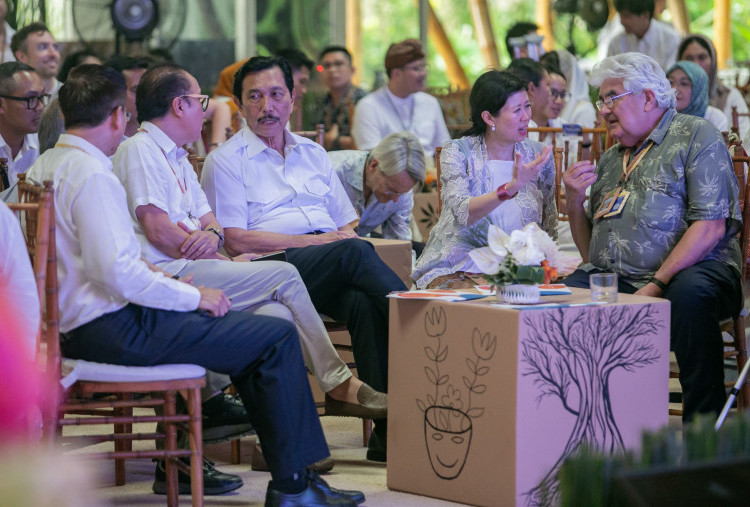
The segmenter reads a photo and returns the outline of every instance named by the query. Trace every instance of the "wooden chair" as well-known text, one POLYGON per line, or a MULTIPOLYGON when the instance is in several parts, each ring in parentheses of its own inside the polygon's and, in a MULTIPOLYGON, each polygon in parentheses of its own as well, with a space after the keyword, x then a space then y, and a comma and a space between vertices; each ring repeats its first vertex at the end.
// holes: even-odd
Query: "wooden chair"
MULTIPOLYGON (((750 158, 739 143, 735 148, 732 159, 740 190, 739 197, 742 213, 742 227, 739 235, 740 249, 742 255, 741 278, 742 283, 750 279, 750 272, 748 268, 750 243, 750 206, 747 201, 750 190, 750 181, 746 181, 746 166, 750 164, 750 158)), ((735 318, 726 319, 720 323, 721 330, 725 338, 724 345, 724 360, 735 360, 738 372, 742 371, 748 359, 748 354, 745 327, 745 318, 749 311, 743 308, 739 316, 735 318)), ((740 389, 737 398, 737 407, 739 411, 750 407, 750 385, 747 380, 740 389)), ((673 364, 670 368, 670 378, 678 378, 679 372, 673 364)), ((669 408, 669 414, 679 416, 683 413, 683 409, 669 408)), ((726 381, 725 386, 730 389, 735 383, 726 381)))
POLYGON ((316 124, 316 129, 313 131, 295 131, 291 133, 311 139, 322 146, 324 146, 325 125, 321 123, 322 124, 316 124))
MULTIPOLYGON (((750 117, 750 112, 739 113, 736 106, 732 106, 732 122, 731 131, 739 137, 741 136, 739 129, 739 119, 742 115, 742 117, 750 117)), ((742 140, 745 141, 747 140, 742 140)))
MULTIPOLYGON (((44 434, 51 443, 66 425, 114 425, 114 433, 107 435, 58 437, 61 444, 85 444, 114 441, 114 451, 83 455, 96 459, 115 459, 116 485, 125 484, 125 459, 140 458, 157 458, 166 459, 167 505, 178 505, 178 483, 177 468, 188 469, 178 458, 190 457, 190 471, 192 487, 192 505, 203 506, 202 427, 200 396, 200 388, 205 384, 203 368, 192 365, 167 365, 148 368, 136 368, 77 361, 70 374, 59 382, 69 387, 66 394, 52 388, 43 406, 44 434), (162 439, 167 442, 164 450, 132 451, 132 440, 162 439), (162 422, 165 426, 165 433, 132 433, 132 424, 162 422), (177 426, 187 428, 190 440, 190 450, 177 450, 177 426), (163 416, 133 416, 133 407, 164 407, 163 416), (176 398, 179 391, 188 392, 188 415, 176 415, 176 398), (95 393, 114 393, 117 399, 91 401, 95 393), (134 400, 134 393, 151 393, 151 398, 134 400), (87 417, 65 417, 65 414, 82 415, 87 417), (157 392, 163 393, 163 398, 156 397, 157 392)), ((52 182, 46 181, 42 187, 25 181, 25 175, 19 175, 19 203, 9 204, 10 209, 17 211, 25 230, 28 252, 32 256, 36 285, 44 308, 41 334, 47 376, 56 380, 61 378, 61 371, 69 367, 68 360, 63 361, 60 354, 55 233, 55 220, 52 182)))
MULTIPOLYGON (((606 128, 598 127, 594 128, 582 128, 582 135, 587 135, 591 137, 592 144, 589 150, 588 159, 592 162, 598 163, 602 153, 612 146, 614 143, 606 128)), ((562 134, 562 127, 532 127, 528 129, 528 133, 537 132, 541 139, 547 135, 552 135, 552 145, 553 150, 557 148, 557 134, 562 134)), ((570 145, 569 141, 565 141, 564 146, 564 155, 563 159, 564 167, 567 168, 570 164, 570 145)), ((579 141, 577 152, 576 160, 583 160, 583 147, 579 141)))
POLYGON ((196 149, 193 147, 187 147, 188 155, 188 160, 193 168, 197 176, 199 183, 201 178, 202 170, 206 157, 198 155, 196 149))

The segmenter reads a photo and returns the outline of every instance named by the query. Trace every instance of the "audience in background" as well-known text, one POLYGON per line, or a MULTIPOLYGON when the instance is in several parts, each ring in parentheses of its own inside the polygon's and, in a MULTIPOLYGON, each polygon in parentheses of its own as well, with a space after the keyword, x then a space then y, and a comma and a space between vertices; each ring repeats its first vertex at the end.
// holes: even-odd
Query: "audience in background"
POLYGON ((660 21, 654 17, 655 11, 655 0, 614 0, 614 5, 619 15, 624 32, 614 36, 608 45, 607 56, 611 56, 628 52, 639 52, 655 59, 664 70, 669 69, 677 59, 677 49, 681 38, 671 25, 660 21))
POLYGON ((303 129, 303 102, 310 79, 310 74, 315 63, 303 52, 295 48, 284 48, 276 52, 276 56, 284 58, 290 63, 292 69, 295 94, 294 103, 294 107, 290 121, 291 128, 298 131, 303 129))
POLYGON ((520 44, 514 47, 511 40, 517 38, 522 38, 528 35, 536 35, 539 28, 535 23, 529 22, 518 22, 509 28, 506 34, 505 41, 506 48, 511 60, 518 58, 529 58, 528 49, 526 44, 520 44), (518 47, 518 54, 516 54, 515 47, 518 47))
MULTIPOLYGON (((412 240, 410 224, 413 205, 413 188, 425 180, 425 157, 418 139, 410 132, 401 132, 389 135, 370 152, 348 150, 328 152, 328 156, 352 204, 360 217, 357 232, 359 236, 371 236, 391 239, 412 240), (375 229, 381 229, 376 234, 375 229)), ((420 244, 418 255, 422 252, 420 244)))
POLYGON ((329 46, 324 48, 319 57, 322 80, 328 90, 318 107, 315 119, 315 124, 325 124, 324 147, 328 150, 356 150, 354 140, 351 135, 351 121, 356 103, 367 94, 364 90, 352 84, 352 80, 355 71, 349 51, 344 46, 329 46))
POLYGON ((0 167, 0 199, 6 201, 15 201, 17 193, 15 188, 19 173, 25 173, 39 155, 39 143, 37 133, 42 111, 49 98, 45 93, 43 83, 37 71, 29 65, 19 62, 7 62, 0 65, 0 157, 6 159, 7 170, 0 167))
POLYGON ((525 83, 526 89, 531 106, 531 122, 528 126, 535 127, 539 126, 537 120, 545 122, 544 112, 547 107, 550 100, 549 74, 542 64, 529 58, 519 58, 512 61, 507 70, 513 73, 525 83))
POLYGON ((57 143, 59 136, 65 132, 64 126, 64 122, 58 99, 56 96, 43 110, 39 124, 38 134, 39 146, 39 153, 41 154, 53 147, 57 143))
POLYGON ((57 78, 61 82, 65 82, 71 70, 75 67, 82 64, 102 64, 102 62, 98 55, 87 49, 76 51, 69 54, 64 59, 57 78))
POLYGON ((721 111, 709 105, 708 92, 708 77, 699 65, 688 61, 681 60, 668 70, 667 77, 671 86, 675 91, 676 104, 675 108, 678 112, 704 118, 716 127, 721 132, 728 130, 729 122, 721 111))
POLYGON ((566 50, 554 50, 543 55, 540 61, 545 65, 558 69, 566 79, 569 96, 560 115, 564 123, 578 124, 588 128, 594 128, 597 118, 597 114, 592 102, 585 73, 574 56, 566 50))
POLYGON ((436 98, 423 92, 427 75, 427 67, 424 50, 420 41, 413 39, 407 39, 389 47, 385 57, 385 67, 389 80, 387 84, 359 101, 356 107, 352 132, 357 148, 361 150, 370 150, 390 134, 405 131, 411 132, 419 138, 428 161, 432 160, 436 147, 441 146, 450 139, 441 108, 436 98))
MULTIPOLYGON (((712 42, 709 38, 699 34, 691 34, 684 38, 679 46, 679 59, 691 61, 701 66, 708 76, 709 80, 709 104, 723 112, 727 118, 730 126, 732 126, 732 108, 736 106, 738 113, 748 113, 748 106, 739 90, 724 85, 717 76, 717 70, 716 51, 712 42)), ((750 141, 750 117, 744 116, 739 118, 739 134, 744 143, 750 141)))
POLYGON ((121 72, 125 79, 127 90, 126 112, 130 115, 124 134, 126 138, 134 135, 138 129, 139 123, 136 105, 136 94, 141 77, 149 66, 149 62, 146 58, 134 57, 122 55, 115 55, 106 61, 105 65, 121 72))
POLYGON ((60 66, 60 54, 58 44, 44 23, 34 22, 17 31, 11 42, 11 47, 17 61, 27 64, 34 68, 42 79, 44 86, 44 92, 54 97, 63 83, 56 79, 60 66))

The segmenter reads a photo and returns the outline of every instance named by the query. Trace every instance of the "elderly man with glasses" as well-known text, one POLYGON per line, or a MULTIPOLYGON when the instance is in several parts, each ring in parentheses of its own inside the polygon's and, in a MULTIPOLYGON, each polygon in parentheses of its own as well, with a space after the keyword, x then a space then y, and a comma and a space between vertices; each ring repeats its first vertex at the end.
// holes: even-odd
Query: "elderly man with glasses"
POLYGON ((3 201, 16 200, 14 189, 17 182, 17 175, 25 172, 39 156, 39 146, 37 132, 43 109, 49 99, 49 95, 45 94, 42 80, 37 72, 29 65, 19 62, 0 63, 0 158, 5 159, 5 163, 0 165, 0 197, 3 201))
POLYGON ((618 273, 619 291, 669 299, 671 303, 671 345, 679 364, 684 404, 683 421, 690 421, 697 413, 719 413, 726 399, 723 378, 723 349, 719 320, 738 315, 742 305, 740 274, 741 258, 737 236, 741 223, 737 183, 731 159, 720 133, 702 118, 676 113, 674 94, 661 67, 653 58, 639 53, 627 53, 607 58, 595 66, 590 77, 591 85, 599 87, 599 99, 596 104, 611 134, 619 143, 603 154, 597 168, 587 161, 576 162, 564 175, 568 210, 573 237, 585 263, 565 281, 570 286, 587 287, 589 273, 612 271, 618 273), (590 198, 585 208, 586 189, 590 186, 590 198))
POLYGON ((385 59, 385 68, 389 79, 388 84, 368 95, 359 101, 355 110, 352 132, 357 148, 361 150, 371 150, 388 135, 396 132, 410 131, 418 137, 428 160, 432 160, 436 148, 451 139, 438 100, 422 91, 426 82, 428 68, 425 61, 425 55, 421 42, 412 38, 389 46, 385 59))

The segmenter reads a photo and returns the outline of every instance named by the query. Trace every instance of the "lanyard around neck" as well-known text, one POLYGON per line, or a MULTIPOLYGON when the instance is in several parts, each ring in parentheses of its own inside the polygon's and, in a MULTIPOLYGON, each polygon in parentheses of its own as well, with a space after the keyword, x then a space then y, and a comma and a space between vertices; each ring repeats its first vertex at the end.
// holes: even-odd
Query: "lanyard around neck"
POLYGON ((622 165, 623 170, 621 177, 622 183, 627 183, 630 175, 644 157, 649 150, 654 144, 654 141, 649 141, 648 145, 637 155, 633 161, 629 163, 631 151, 629 147, 624 154, 622 165))

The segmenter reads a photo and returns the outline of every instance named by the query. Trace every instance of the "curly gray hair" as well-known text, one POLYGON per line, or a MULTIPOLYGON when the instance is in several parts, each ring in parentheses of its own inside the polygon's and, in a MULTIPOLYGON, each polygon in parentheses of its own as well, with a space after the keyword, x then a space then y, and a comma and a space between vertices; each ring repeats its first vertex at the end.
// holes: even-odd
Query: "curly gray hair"
POLYGON ((589 77, 589 83, 594 87, 600 87, 603 82, 608 79, 622 79, 625 90, 635 93, 639 93, 647 89, 651 90, 655 94, 657 103, 661 108, 674 108, 676 103, 675 92, 671 87, 664 71, 654 59, 646 55, 635 52, 629 52, 606 58, 594 66, 589 77))

